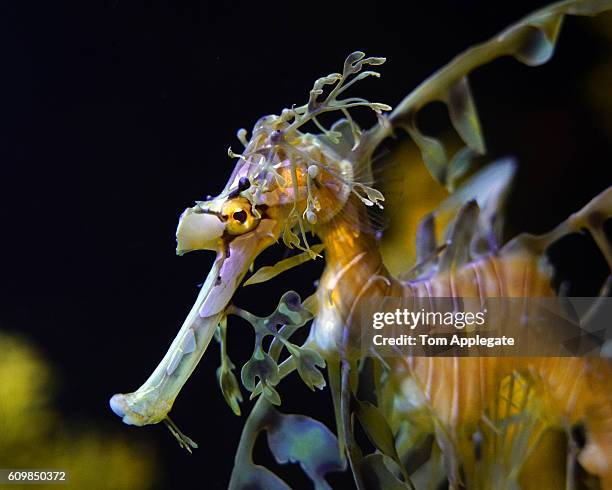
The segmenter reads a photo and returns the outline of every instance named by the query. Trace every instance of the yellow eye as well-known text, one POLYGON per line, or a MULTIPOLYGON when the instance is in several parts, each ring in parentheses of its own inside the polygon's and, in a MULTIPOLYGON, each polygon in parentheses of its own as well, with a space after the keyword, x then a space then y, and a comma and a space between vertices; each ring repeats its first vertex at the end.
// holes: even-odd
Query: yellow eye
POLYGON ((251 206, 247 199, 241 198, 237 198, 226 201, 222 208, 222 214, 226 220, 225 229, 228 234, 233 235, 240 235, 248 232, 254 229, 257 225, 259 220, 254 217, 251 212, 251 206))

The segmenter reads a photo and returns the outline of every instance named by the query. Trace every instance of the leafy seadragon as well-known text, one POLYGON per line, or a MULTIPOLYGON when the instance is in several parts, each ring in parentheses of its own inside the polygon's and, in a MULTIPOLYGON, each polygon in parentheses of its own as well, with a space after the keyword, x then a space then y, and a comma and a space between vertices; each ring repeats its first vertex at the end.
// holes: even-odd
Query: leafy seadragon
POLYGON ((544 254, 549 246, 567 234, 588 230, 612 269, 612 250, 603 226, 612 213, 612 187, 545 236, 519 235, 503 245, 500 241, 502 207, 516 167, 510 159, 494 162, 475 173, 471 158, 486 152, 467 77, 473 69, 507 54, 532 67, 551 58, 564 15, 594 15, 612 6, 610 1, 571 0, 552 5, 529 16, 488 41, 464 52, 416 88, 395 108, 344 94, 356 81, 379 74, 365 68, 380 65, 386 60, 356 52, 347 57, 342 71, 317 79, 306 104, 258 120, 249 139, 244 129, 237 134, 245 148, 241 153, 227 152, 238 161, 222 194, 184 210, 177 229, 177 253, 213 249, 218 255, 192 309, 160 365, 135 393, 113 395, 110 407, 125 423, 139 426, 164 422, 187 450, 196 447, 168 418, 173 402, 215 335, 221 346, 221 365, 217 373, 223 396, 238 416, 242 394, 226 349, 228 315, 239 315, 254 327, 255 345, 252 357, 241 369, 242 385, 258 399, 244 427, 229 488, 288 489, 288 485, 269 470, 253 463, 251 452, 258 434, 266 431, 271 452, 279 462, 298 461, 317 489, 330 488, 324 475, 350 466, 357 489, 437 488, 446 481, 451 488, 575 488, 577 462, 605 488, 612 488, 612 363, 606 357, 387 357, 361 350, 362 304, 394 296, 409 300, 439 297, 555 297, 551 267, 544 254), (415 267, 393 275, 382 260, 381 236, 373 222, 371 208, 382 207, 386 197, 373 187, 372 162, 377 146, 401 127, 419 148, 427 170, 452 193, 417 227, 415 267), (293 290, 283 295, 275 312, 262 318, 232 305, 232 297, 258 255, 277 241, 302 252, 256 272, 244 284, 263 282, 297 265, 324 256, 325 268, 315 294, 303 301, 293 290), (272 407, 280 405, 279 382, 294 370, 311 389, 325 387, 325 367, 335 408, 337 437, 323 424, 305 416, 283 414, 272 407), (466 146, 449 159, 443 142, 420 132, 415 119, 421 109, 434 100, 447 104, 452 125, 466 146), (361 129, 350 113, 359 106, 375 112, 379 122, 370 130, 361 129), (355 440, 355 423, 359 423, 377 451, 366 455, 355 440), (292 334, 312 321, 309 337, 301 347, 291 341, 292 334), (331 111, 342 116, 330 129, 323 126, 320 115, 331 111), (306 133, 306 124, 319 128, 319 134, 306 133), (308 233, 318 236, 320 243, 309 243, 308 233), (262 340, 273 337, 267 350, 262 340))

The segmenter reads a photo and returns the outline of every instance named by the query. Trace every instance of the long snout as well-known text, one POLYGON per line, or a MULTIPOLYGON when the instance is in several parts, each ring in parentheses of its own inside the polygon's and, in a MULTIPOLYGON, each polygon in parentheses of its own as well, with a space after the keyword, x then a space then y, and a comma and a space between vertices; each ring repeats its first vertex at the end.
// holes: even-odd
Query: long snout
POLYGON ((215 331, 220 319, 220 311, 207 317, 200 316, 199 311, 213 290, 212 283, 218 275, 222 265, 222 259, 217 259, 194 305, 166 354, 154 371, 146 381, 139 389, 132 393, 114 395, 110 400, 110 407, 126 424, 139 426, 158 423, 166 417, 172 406, 176 397, 203 355, 215 331))
POLYGON ((158 423, 166 418, 179 392, 204 354, 227 306, 244 276, 257 255, 275 241, 278 234, 273 220, 262 220, 256 230, 251 233, 236 238, 228 245, 229 253, 219 249, 216 259, 192 308, 166 354, 155 370, 140 388, 132 393, 114 395, 110 400, 110 408, 127 424, 139 426, 158 423))

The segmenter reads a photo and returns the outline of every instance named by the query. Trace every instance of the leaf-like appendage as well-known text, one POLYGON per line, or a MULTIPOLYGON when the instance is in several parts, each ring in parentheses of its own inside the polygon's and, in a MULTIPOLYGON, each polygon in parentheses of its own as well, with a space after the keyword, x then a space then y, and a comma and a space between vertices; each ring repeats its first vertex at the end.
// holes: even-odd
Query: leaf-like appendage
POLYGON ((481 128, 477 113, 475 104, 472 97, 467 77, 463 77, 449 89, 447 102, 450 118, 457 132, 470 148, 479 154, 485 154, 485 146, 481 128))
MULTIPOLYGON (((409 476, 401 462, 395 444, 395 437, 386 419, 377 406, 365 401, 356 400, 356 414, 360 423, 373 445, 387 457, 396 463, 398 470, 409 483, 409 476)), ((405 488, 402 483, 397 480, 398 484, 403 485, 398 488, 405 488)), ((386 489, 386 486, 379 487, 386 489)), ((388 477, 393 477, 390 473, 388 477)), ((377 476, 380 472, 376 471, 377 476)), ((392 486, 388 488, 396 488, 392 486)))
POLYGON ((448 245, 441 254, 438 265, 441 272, 460 267, 471 260, 470 251, 470 241, 477 232, 478 220, 480 211, 477 204, 476 200, 470 200, 459 210, 455 219, 449 231, 447 239, 448 245))
MULTIPOLYGON (((278 262, 272 266, 264 266, 254 273, 244 284, 244 286, 261 283, 267 281, 288 270, 312 259, 309 252, 304 252, 278 262)), ((320 254, 324 247, 321 243, 310 247, 315 254, 320 254)))
POLYGON ((267 353, 262 353, 261 359, 258 359, 256 354, 254 354, 250 361, 245 364, 242 368, 241 376, 242 378, 242 383, 247 390, 253 391, 258 378, 270 385, 274 385, 279 382, 278 371, 278 367, 272 358, 267 353))
POLYGON ((462 181, 475 167, 476 152, 468 146, 456 152, 449 164, 446 176, 447 188, 451 193, 457 189, 462 181))
POLYGON ((356 414, 369 439, 375 447, 388 456, 397 460, 397 455, 395 447, 394 438, 393 434, 385 418, 375 405, 364 401, 358 401, 356 414))
POLYGON ((430 259, 435 254, 436 249, 435 223, 433 214, 430 213, 424 217, 417 227, 416 240, 416 263, 421 264, 430 259))
POLYGON ((372 206, 377 205, 381 210, 383 207, 382 203, 385 199, 382 193, 376 189, 361 183, 355 182, 353 186, 353 192, 360 198, 362 202, 368 206, 372 206), (365 196, 362 194, 364 192, 365 196))
POLYGON ((224 398, 233 411, 237 416, 241 416, 240 404, 243 400, 237 380, 233 372, 235 367, 231 361, 229 363, 225 363, 217 369, 217 376, 224 398))
POLYGON ((361 143, 355 151, 355 158, 365 165, 380 142, 392 134, 394 127, 404 127, 421 150, 424 162, 435 178, 447 186, 446 152, 440 142, 421 133, 415 123, 416 114, 429 103, 439 101, 447 104, 453 125, 466 144, 476 152, 483 153, 485 148, 475 107, 469 89, 467 77, 473 70, 502 56, 512 56, 521 62, 530 66, 537 66, 546 62, 552 57, 564 15, 580 15, 593 16, 612 7, 612 0, 567 0, 546 7, 528 16, 482 44, 475 45, 458 56, 423 82, 401 101, 388 118, 389 124, 380 124, 373 128, 361 139, 361 143))
POLYGON ((389 469, 386 464, 387 460, 391 465, 394 462, 388 458, 386 460, 384 454, 368 454, 362 461, 361 466, 361 470, 364 482, 369 490, 406 490, 410 488, 407 484, 399 480, 389 469))
POLYGON ((313 391, 315 387, 321 389, 325 387, 326 383, 322 374, 317 367, 325 368, 326 363, 319 353, 312 349, 306 348, 301 348, 293 345, 290 351, 294 357, 297 369, 300 376, 306 385, 313 391))
POLYGON ((283 230, 282 239, 284 244, 289 248, 300 248, 300 242, 298 236, 293 232, 291 227, 287 225, 283 230))
POLYGON ((318 104, 317 97, 323 93, 323 89, 325 85, 332 85, 337 83, 342 77, 342 75, 338 73, 333 73, 331 74, 320 78, 315 81, 313 88, 310 93, 310 97, 307 106, 309 111, 314 111, 318 104))
MULTIPOLYGON (((251 399, 261 392, 268 401, 275 405, 280 405, 281 401, 280 396, 274 387, 282 378, 277 361, 283 347, 287 348, 294 357, 300 375, 311 389, 315 386, 321 388, 325 386, 324 378, 318 370, 317 366, 324 367, 325 363, 317 352, 293 345, 288 339, 295 331, 312 319, 312 313, 302 305, 300 296, 295 291, 288 291, 281 298, 275 311, 265 317, 259 317, 232 305, 227 308, 226 313, 239 316, 251 324, 255 332, 255 345, 251 359, 242 367, 241 376, 244 387, 252 393, 251 399), (267 354, 264 350, 262 340, 269 335, 275 337, 267 354), (256 384, 259 378, 261 386, 256 384)), ((222 366, 227 372, 231 363, 225 352, 224 347, 225 329, 221 329, 222 345, 222 366)), ((231 379, 222 369, 221 374, 226 374, 225 383, 231 389, 231 379)), ((228 400, 233 409, 235 404, 235 396, 228 400)))
POLYGON ((253 450, 258 437, 263 431, 267 431, 267 438, 270 449, 278 464, 298 463, 306 474, 312 481, 316 490, 332 490, 325 478, 326 474, 333 471, 343 471, 347 463, 341 458, 337 438, 324 424, 305 416, 279 413, 263 398, 259 398, 249 415, 241 437, 229 486, 230 490, 256 489, 261 490, 290 490, 289 486, 265 467, 253 463, 253 450))
POLYGON ((235 366, 232 362, 227 353, 226 337, 227 333, 227 318, 225 315, 221 320, 215 335, 220 344, 221 364, 217 371, 217 376, 220 387, 225 400, 231 408, 235 415, 241 416, 240 404, 243 400, 237 380, 233 372, 235 366))
MULTIPOLYGON (((502 159, 488 165, 464 181, 446 200, 441 203, 435 211, 436 221, 436 228, 444 239, 448 240, 451 234, 452 226, 456 219, 460 210, 471 200, 475 200, 480 210, 477 229, 473 236, 472 243, 477 239, 488 242, 492 240, 501 243, 501 228, 503 224, 503 208, 516 172, 516 163, 511 159, 502 159)), ((478 250, 471 245, 470 253, 474 256, 479 252, 483 254, 484 250, 478 250)), ((469 161, 464 164, 469 167, 469 161)), ((457 162, 458 167, 462 164, 457 162)))
POLYGON ((417 126, 414 120, 409 124, 404 125, 404 127, 420 150, 424 163, 434 178, 438 181, 442 183, 446 181, 446 175, 448 163, 447 153, 441 141, 433 137, 424 135, 417 126))
POLYGON ((275 312, 267 318, 271 321, 275 321, 282 320, 283 324, 297 327, 301 327, 312 318, 312 314, 302 306, 300 295, 294 291, 287 291, 281 298, 275 312))
POLYGON ((610 269, 612 269, 612 248, 605 227, 606 222, 612 217, 612 187, 609 187, 593 199, 583 208, 558 225, 555 229, 542 235, 535 235, 523 233, 514 238, 503 247, 507 250, 528 250, 532 253, 542 253, 553 244, 565 236, 572 233, 588 231, 606 260, 610 269))
MULTIPOLYGON (((425 278, 442 269, 447 269, 452 265, 457 266, 465 262, 468 258, 475 259, 497 249, 501 243, 501 231, 503 223, 503 210, 509 190, 516 172, 516 163, 510 159, 503 159, 490 164, 461 182, 458 188, 423 219, 416 235, 417 247, 420 251, 416 265, 406 273, 402 274, 402 278, 425 278), (462 211, 470 201, 476 201, 466 216, 461 217, 462 211), (441 237, 445 242, 436 248, 435 236, 441 237)), ((460 151, 449 168, 455 175, 453 182, 460 180, 460 176, 468 172, 473 165, 471 159, 473 152, 467 147, 460 151)))
POLYGON ((334 434, 323 424, 311 418, 300 415, 290 415, 278 414, 275 424, 269 427, 267 433, 269 447, 277 462, 281 464, 289 462, 299 463, 303 470, 313 482, 317 490, 331 489, 324 477, 328 472, 345 470, 345 462, 341 459, 337 440, 334 434))

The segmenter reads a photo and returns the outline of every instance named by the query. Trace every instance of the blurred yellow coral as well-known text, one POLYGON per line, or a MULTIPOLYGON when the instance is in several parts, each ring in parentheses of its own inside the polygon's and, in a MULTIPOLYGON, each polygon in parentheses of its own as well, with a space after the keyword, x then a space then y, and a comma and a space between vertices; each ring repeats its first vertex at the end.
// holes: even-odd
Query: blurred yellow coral
MULTIPOLYGON (((47 469, 67 470, 69 474, 68 488, 89 489, 144 489, 152 487, 154 481, 155 455, 151 448, 117 435, 106 433, 99 429, 73 425, 62 419, 61 414, 54 410, 51 405, 54 390, 53 371, 42 356, 23 338, 0 332, 0 468, 47 469)), ((32 488, 31 486, 14 484, 10 488, 32 488)), ((57 490, 58 485, 48 486, 57 490)), ((38 489, 47 485, 36 485, 38 489)))

